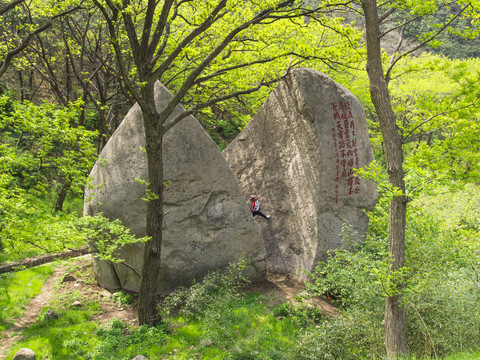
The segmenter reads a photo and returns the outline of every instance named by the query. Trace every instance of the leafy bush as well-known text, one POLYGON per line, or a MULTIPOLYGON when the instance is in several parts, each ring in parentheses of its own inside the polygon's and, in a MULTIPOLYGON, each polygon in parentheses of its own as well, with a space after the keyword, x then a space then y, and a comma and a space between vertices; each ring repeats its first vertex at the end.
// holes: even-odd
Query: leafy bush
POLYGON ((340 317, 324 322, 314 328, 310 328, 299 340, 296 347, 297 359, 302 360, 319 360, 323 359, 328 360, 340 359, 344 360, 369 358, 373 358, 374 350, 377 346, 379 351, 383 351, 383 338, 376 328, 366 327, 366 324, 370 325, 370 321, 365 321, 368 317, 362 318, 360 322, 357 317, 353 318, 348 316, 340 317))
POLYGON ((249 260, 242 258, 236 263, 231 264, 223 270, 210 271, 201 282, 194 282, 191 287, 187 288, 182 287, 174 291, 164 299, 159 306, 159 310, 165 317, 175 312, 193 319, 196 318, 220 299, 226 301, 238 295, 238 291, 250 281, 244 276, 243 272, 249 264, 249 260))
POLYGON ((295 324, 299 327, 305 327, 308 325, 317 324, 324 320, 324 316, 319 309, 305 304, 297 305, 293 305, 289 303, 283 303, 273 309, 273 316, 285 318, 290 317, 295 324))
POLYGON ((311 281, 306 283, 306 287, 310 294, 321 297, 328 292, 334 304, 344 309, 354 307, 360 304, 374 311, 378 310, 374 304, 384 295, 382 285, 378 278, 378 274, 387 272, 387 267, 386 256, 383 258, 377 254, 370 253, 370 241, 356 251, 344 250, 337 250, 336 255, 330 254, 327 261, 318 264, 313 274, 306 272, 311 281))
POLYGON ((92 359, 130 359, 152 346, 161 346, 166 339, 165 325, 160 325, 156 327, 150 327, 143 325, 135 330, 128 330, 122 321, 116 319, 112 321, 109 329, 101 328, 97 330, 96 334, 100 341, 93 351, 92 359))
MULTIPOLYGON (((407 345, 412 356, 421 357, 445 356, 460 351, 479 351, 480 311, 473 305, 480 301, 479 285, 480 281, 480 235, 477 223, 480 216, 477 204, 480 200, 478 187, 470 185, 452 195, 442 188, 410 203, 407 221, 406 246, 407 263, 402 273, 405 278, 405 286, 402 292, 407 318, 407 345)), ((327 290, 342 311, 342 317, 333 321, 321 322, 316 329, 307 333, 299 343, 298 350, 302 357, 308 359, 346 359, 362 357, 384 356, 383 329, 381 325, 384 315, 384 298, 389 288, 388 259, 385 243, 386 229, 381 228, 389 223, 382 218, 388 217, 387 204, 380 202, 380 208, 377 205, 375 226, 366 243, 350 250, 340 250, 318 266, 314 273, 310 275, 311 283, 307 284, 307 289, 316 296, 324 296, 327 290)))
POLYGON ((130 234, 130 229, 126 228, 119 219, 111 220, 104 217, 102 213, 99 213, 94 216, 85 216, 77 220, 75 224, 78 230, 82 235, 82 239, 84 243, 89 245, 92 251, 98 258, 116 263, 124 261, 118 255, 118 250, 125 245, 148 241, 149 237, 138 238, 130 234))
POLYGON ((112 294, 112 300, 122 305, 130 305, 133 303, 134 299, 132 295, 127 293, 121 292, 123 291, 119 291, 112 294))

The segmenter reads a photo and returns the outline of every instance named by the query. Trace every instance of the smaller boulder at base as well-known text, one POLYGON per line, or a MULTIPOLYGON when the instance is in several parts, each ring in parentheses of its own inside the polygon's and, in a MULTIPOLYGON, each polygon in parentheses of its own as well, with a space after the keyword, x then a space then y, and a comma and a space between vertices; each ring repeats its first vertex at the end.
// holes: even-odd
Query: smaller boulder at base
POLYGON ((316 263, 326 258, 327 251, 342 247, 348 236, 352 240, 363 240, 369 223, 364 210, 373 208, 377 196, 376 187, 373 182, 355 176, 354 168, 363 168, 373 160, 364 108, 352 93, 326 75, 311 69, 295 69, 290 72, 271 93, 259 111, 230 145, 223 152, 243 190, 246 200, 251 193, 257 195, 262 205, 262 212, 273 215, 268 221, 258 220, 267 248, 267 271, 291 275, 302 282, 307 279, 302 269, 313 271, 316 263))
POLYGON ((22 348, 16 352, 13 358, 13 360, 35 360, 36 358, 36 354, 33 350, 26 348, 22 348))

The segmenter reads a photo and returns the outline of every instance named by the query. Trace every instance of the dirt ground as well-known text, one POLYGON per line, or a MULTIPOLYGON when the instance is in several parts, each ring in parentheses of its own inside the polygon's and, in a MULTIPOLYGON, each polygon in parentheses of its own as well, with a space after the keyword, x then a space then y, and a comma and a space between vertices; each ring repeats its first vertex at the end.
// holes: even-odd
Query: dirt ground
MULTIPOLYGON (((62 265, 57 267, 54 273, 43 286, 42 292, 30 301, 26 308, 24 317, 16 320, 14 326, 0 334, 0 359, 5 359, 8 351, 13 343, 21 339, 21 331, 31 326, 37 321, 42 309, 50 304, 51 300, 60 292, 69 292, 78 291, 83 299, 98 300, 103 311, 91 320, 106 324, 116 317, 134 326, 138 324, 135 308, 111 301, 112 293, 98 286, 93 277, 92 260, 90 254, 72 260, 68 265, 62 265), (74 276, 68 281, 63 281, 66 275, 74 276)), ((285 302, 296 303, 297 296, 305 289, 304 285, 284 275, 272 274, 267 274, 266 279, 262 281, 253 283, 244 289, 247 292, 253 292, 266 295, 267 303, 273 307, 285 302)), ((318 308, 321 312, 328 316, 334 316, 339 315, 338 310, 332 305, 320 299, 309 299, 302 301, 318 308)))

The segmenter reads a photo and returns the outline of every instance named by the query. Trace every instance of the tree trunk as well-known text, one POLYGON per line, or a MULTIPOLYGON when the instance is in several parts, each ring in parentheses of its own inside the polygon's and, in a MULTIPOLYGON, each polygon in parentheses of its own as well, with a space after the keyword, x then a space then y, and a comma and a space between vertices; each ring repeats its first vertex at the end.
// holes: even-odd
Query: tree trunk
POLYGON ((66 180, 65 180, 58 194, 55 206, 55 211, 59 211, 59 212, 63 211, 63 205, 65 201, 67 193, 70 188, 70 181, 66 180))
POLYGON ((147 203, 147 216, 146 235, 152 238, 145 244, 144 259, 140 283, 138 309, 138 315, 139 323, 153 326, 161 321, 157 309, 157 292, 161 261, 161 250, 163 235, 163 195, 164 185, 163 172, 164 168, 163 157, 163 126, 157 126, 160 120, 155 108, 155 104, 152 84, 151 89, 151 93, 144 95, 145 103, 151 105, 148 110, 142 108, 146 138, 146 150, 148 162, 148 171, 149 181, 147 197, 149 199, 147 203))
MULTIPOLYGON (((396 271, 402 268, 405 262, 405 237, 406 215, 406 203, 403 164, 403 152, 400 133, 396 124, 395 116, 390 102, 387 84, 384 77, 381 60, 380 37, 380 25, 377 11, 376 0, 362 0, 362 6, 365 16, 365 32, 367 47, 367 70, 369 78, 371 98, 376 110, 383 137, 386 163, 390 183, 395 187, 401 190, 403 195, 393 197, 390 206, 389 239, 389 250, 393 257, 390 266, 390 271, 396 271)), ((401 303, 401 296, 397 293, 387 295, 384 324, 385 328, 385 344, 388 357, 392 358, 403 355, 407 352, 405 330, 405 311, 401 303)), ((395 285, 399 291, 403 286, 403 282, 395 285)))
POLYGON ((18 71, 19 79, 19 84, 21 95, 21 100, 22 102, 25 101, 25 92, 23 78, 22 71, 20 70, 18 71))

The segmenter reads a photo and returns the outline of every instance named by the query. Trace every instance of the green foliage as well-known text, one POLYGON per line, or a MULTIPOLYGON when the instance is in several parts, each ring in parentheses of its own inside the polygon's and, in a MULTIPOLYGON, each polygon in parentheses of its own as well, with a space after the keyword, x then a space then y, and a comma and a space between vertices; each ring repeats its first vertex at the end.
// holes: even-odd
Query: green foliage
POLYGON ((165 326, 161 325, 154 327, 149 327, 146 325, 141 326, 137 329, 128 330, 122 321, 116 319, 112 321, 109 329, 99 328, 96 332, 99 342, 94 349, 90 358, 99 360, 108 359, 130 359, 142 353, 148 356, 148 353, 153 354, 155 350, 161 348, 167 337, 165 330, 165 326))
POLYGON ((6 198, 3 203, 4 207, 0 217, 3 227, 0 231, 0 241, 3 245, 3 250, 0 254, 0 261, 17 261, 26 257, 42 254, 59 252, 79 246, 83 243, 83 237, 76 229, 74 225, 77 220, 76 215, 57 212, 53 213, 51 210, 51 203, 42 200, 35 196, 25 195, 22 196, 6 198))
POLYGON ((118 303, 121 305, 130 305, 133 303, 134 299, 134 297, 130 294, 120 291, 118 291, 112 294, 112 299, 113 301, 118 303))
MULTIPOLYGON (((187 35, 209 16, 218 3, 210 1, 191 1, 175 5, 168 15, 169 36, 165 36, 158 44, 160 57, 154 59, 146 69, 131 68, 124 80, 130 82, 138 89, 144 88, 147 79, 142 75, 157 68, 163 68, 166 61, 174 60, 161 74, 161 81, 174 93, 178 93, 196 67, 207 59, 206 67, 181 102, 189 109, 200 106, 195 115, 221 148, 225 147, 247 123, 265 100, 275 83, 291 68, 299 66, 310 67, 325 71, 358 65, 365 52, 361 45, 361 32, 351 24, 339 17, 331 16, 331 11, 326 6, 315 14, 301 15, 312 3, 297 2, 255 25, 246 26, 233 37, 216 57, 208 58, 224 42, 227 35, 244 24, 248 24, 257 15, 269 8, 274 8, 283 2, 278 1, 247 1, 240 4, 228 2, 222 12, 222 16, 218 16, 197 36, 186 42, 187 35), (225 99, 219 103, 213 103, 218 99, 225 99), (258 89, 260 83, 266 87, 258 89)), ((126 17, 131 16, 131 24, 137 31, 136 35, 140 43, 139 29, 144 29, 145 14, 143 1, 132 1, 126 9, 120 9, 126 17)), ((119 35, 110 40, 120 47, 126 58, 138 56, 132 48, 132 34, 128 35, 122 21, 113 23, 119 35)), ((158 3, 154 10, 159 18, 163 3, 158 3)))
POLYGON ((96 134, 74 125, 78 114, 78 106, 62 107, 47 103, 39 105, 12 101, 9 96, 3 95, 0 99, 0 245, 3 250, 0 261, 13 260, 41 253, 62 251, 67 248, 76 247, 81 238, 73 226, 75 216, 65 213, 52 212, 56 199, 56 195, 60 188, 67 187, 72 195, 80 196, 88 175, 97 153, 91 144, 96 134))
POLYGON ((0 112, 0 152, 2 156, 0 167, 5 178, 9 180, 9 187, 23 189, 29 193, 43 195, 54 189, 61 182, 67 182, 73 192, 80 192, 86 180, 86 176, 90 170, 96 158, 96 151, 92 144, 96 133, 75 125, 79 110, 79 104, 73 104, 69 107, 62 107, 47 103, 36 105, 26 102, 12 102, 8 96, 1 96, 0 101, 0 107, 5 108, 6 104, 11 104, 13 111, 0 112))
POLYGON ((468 185, 464 189, 458 188, 454 195, 445 192, 446 187, 439 187, 437 191, 419 199, 412 204, 412 217, 410 228, 412 236, 408 238, 407 256, 410 260, 409 266, 412 271, 412 277, 406 290, 407 308, 410 307, 411 317, 417 317, 416 321, 409 322, 409 341, 417 347, 424 346, 426 352, 432 356, 435 350, 438 355, 445 355, 460 350, 478 350, 478 333, 474 329, 480 327, 480 312, 468 305, 479 301, 480 294, 478 291, 480 263, 480 237, 479 230, 476 226, 479 213, 477 205, 480 199, 478 186, 468 185), (427 336, 431 336, 433 345, 427 341, 427 336), (420 316, 424 322, 419 321, 420 316))
POLYGON ((194 282, 189 288, 179 288, 164 298, 158 308, 166 317, 173 312, 178 312, 182 315, 194 319, 211 306, 215 299, 221 298, 227 301, 238 296, 239 290, 249 282, 243 272, 249 264, 249 259, 241 258, 238 263, 233 263, 222 270, 216 270, 208 272, 201 282, 194 282))
POLYGON ((117 251, 125 245, 148 241, 150 237, 138 238, 130 234, 130 230, 123 225, 120 220, 110 220, 104 217, 102 213, 99 213, 94 216, 85 216, 77 220, 77 224, 79 231, 82 235, 85 242, 89 244, 93 252, 98 258, 116 263, 124 261, 124 260, 118 257, 117 251))
MULTIPOLYGON (((443 55, 453 59, 471 58, 475 58, 479 57, 480 53, 478 49, 479 45, 478 30, 472 26, 472 21, 468 18, 461 18, 454 22, 443 32, 437 38, 437 46, 430 46, 429 51, 435 53, 443 55)), ((419 19, 411 24, 407 29, 404 36, 409 40, 420 39, 433 30, 438 31, 440 27, 450 19, 454 14, 460 10, 460 4, 456 2, 440 8, 434 14, 430 14, 419 19)), ((401 14, 396 14, 395 18, 400 20, 401 14)))
POLYGON ((297 305, 293 305, 289 303, 283 303, 273 309, 273 315, 277 317, 281 317, 285 318, 290 317, 293 323, 294 323, 299 327, 305 327, 308 325, 317 324, 324 320, 324 316, 318 308, 304 304, 297 305))
POLYGON ((384 352, 383 337, 383 332, 381 328, 381 319, 376 318, 375 320, 379 321, 378 325, 372 321, 368 321, 367 317, 358 312, 355 317, 345 314, 340 318, 336 318, 322 323, 314 328, 310 328, 298 341, 296 345, 296 359, 302 360, 333 359, 351 360, 358 359, 371 359, 376 357, 384 352))
MULTIPOLYGON (((480 199, 478 186, 469 185, 462 188, 457 186, 455 194, 447 192, 449 188, 440 186, 431 189, 430 193, 411 202, 407 220, 407 263, 400 275, 405 279, 405 286, 402 291, 407 317, 407 341, 411 355, 422 357, 446 356, 461 350, 478 351, 478 329, 480 325, 480 313, 477 308, 470 305, 479 301, 480 294, 478 290, 480 262, 480 247, 478 221, 480 215, 477 205, 480 199)), ((354 249, 337 251, 336 256, 330 256, 327 262, 319 264, 307 287, 312 294, 325 297, 327 290, 333 302, 339 305, 342 310, 342 317, 333 322, 321 323, 320 327, 309 333, 300 344, 299 352, 306 358, 335 358, 350 359, 383 354, 383 329, 381 325, 384 312, 384 297, 390 290, 389 284, 392 280, 388 273, 388 257, 386 237, 388 224, 388 204, 380 202, 373 217, 377 217, 374 228, 370 229, 369 238, 366 243, 354 249)))
MULTIPOLYGON (((345 250, 338 250, 334 255, 330 253, 328 261, 320 263, 316 268, 314 274, 307 272, 312 282, 306 283, 307 289, 310 293, 320 297, 331 297, 336 305, 341 307, 347 309, 360 303, 367 309, 373 312, 378 310, 376 302, 384 296, 384 290, 381 283, 377 277, 377 273, 386 273, 388 266, 386 253, 377 253, 372 251, 369 243, 357 251, 345 250)), ((375 248, 376 244, 372 246, 375 248)))
POLYGON ((478 142, 480 128, 477 122, 473 120, 478 112, 478 91, 480 64, 477 59, 454 61, 436 56, 426 55, 416 59, 410 59, 400 64, 395 73, 402 75, 391 82, 390 93, 399 128, 403 135, 406 169, 417 174, 416 179, 421 179, 421 183, 410 183, 410 189, 415 191, 411 196, 423 189, 430 182, 448 181, 453 178, 474 181, 480 176, 478 142))

